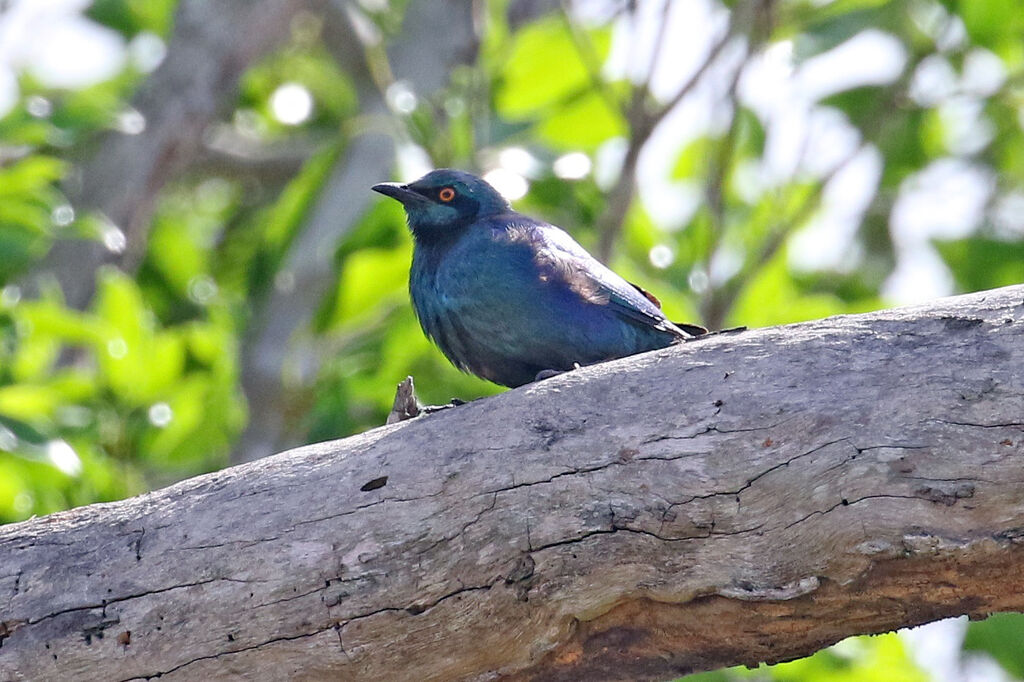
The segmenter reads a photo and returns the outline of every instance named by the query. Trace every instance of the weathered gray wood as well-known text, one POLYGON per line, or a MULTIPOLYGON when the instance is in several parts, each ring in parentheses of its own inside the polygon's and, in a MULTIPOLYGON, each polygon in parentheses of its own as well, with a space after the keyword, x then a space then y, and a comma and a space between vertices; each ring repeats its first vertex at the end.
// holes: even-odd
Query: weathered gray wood
POLYGON ((1024 608, 1024 287, 1012 287, 911 308, 723 336, 578 371, 454 409, 207 475, 124 502, 95 505, 0 528, 0 679, 343 679, 347 680, 536 679, 660 679, 692 670, 799 656, 847 635, 884 630, 956 614, 1024 608))

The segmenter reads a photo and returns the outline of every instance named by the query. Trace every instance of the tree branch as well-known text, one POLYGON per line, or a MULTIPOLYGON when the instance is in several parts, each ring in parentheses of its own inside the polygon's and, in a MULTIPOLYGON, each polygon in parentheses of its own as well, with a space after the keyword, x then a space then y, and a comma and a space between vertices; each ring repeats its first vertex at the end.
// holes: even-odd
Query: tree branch
POLYGON ((279 188, 297 175, 308 160, 334 140, 335 135, 310 134, 280 142, 264 143, 253 141, 237 133, 230 125, 220 125, 211 129, 203 147, 190 167, 191 171, 256 181, 260 184, 279 188))
POLYGON ((608 193, 608 208, 601 216, 595 226, 599 236, 597 254, 600 260, 608 263, 624 226, 624 222, 636 191, 636 180, 640 153, 658 125, 693 89, 718 58, 722 51, 734 36, 730 29, 713 45, 702 63, 668 103, 659 107, 651 114, 646 97, 648 85, 634 87, 626 116, 630 131, 630 138, 621 171, 615 184, 608 193))
POLYGON ((1024 419, 1024 285, 909 308, 722 336, 580 370, 463 406, 200 477, 133 499, 74 510, 0 528, 0 679, 235 679, 257 675, 269 679, 667 679, 691 671, 799 657, 851 634, 883 631, 953 615, 1024 609, 1024 419))

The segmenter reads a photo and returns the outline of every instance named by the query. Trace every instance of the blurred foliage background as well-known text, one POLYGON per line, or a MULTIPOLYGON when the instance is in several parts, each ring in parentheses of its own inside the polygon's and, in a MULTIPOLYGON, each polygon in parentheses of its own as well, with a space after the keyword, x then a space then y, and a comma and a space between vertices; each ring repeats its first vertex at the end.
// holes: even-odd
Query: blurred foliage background
MULTIPOLYGON (((1024 281, 1024 10, 1018 0, 359 0, 0 0, 0 523, 125 496, 302 443, 350 435, 383 423, 397 382, 411 373, 427 402, 475 398, 499 389, 453 370, 418 330, 405 290, 411 245, 399 206, 367 191, 378 180, 411 180, 432 167, 453 166, 483 173, 521 209, 561 225, 618 271, 659 295, 671 317, 712 326, 781 324, 1024 281)), ((942 624, 944 636, 856 638, 808 659, 768 669, 709 673, 706 679, 847 680, 1004 679, 1024 677, 1024 624, 1011 614, 977 624, 942 624), (941 654, 914 655, 931 641, 941 654)))

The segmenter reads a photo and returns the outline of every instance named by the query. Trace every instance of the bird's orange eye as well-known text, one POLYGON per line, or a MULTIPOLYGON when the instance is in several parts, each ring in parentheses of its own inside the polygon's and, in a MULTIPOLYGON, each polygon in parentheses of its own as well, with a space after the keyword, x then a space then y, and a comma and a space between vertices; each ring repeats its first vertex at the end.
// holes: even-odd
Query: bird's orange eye
POLYGON ((455 196, 455 190, 450 187, 446 187, 441 189, 438 195, 439 199, 445 202, 449 202, 453 200, 455 196))

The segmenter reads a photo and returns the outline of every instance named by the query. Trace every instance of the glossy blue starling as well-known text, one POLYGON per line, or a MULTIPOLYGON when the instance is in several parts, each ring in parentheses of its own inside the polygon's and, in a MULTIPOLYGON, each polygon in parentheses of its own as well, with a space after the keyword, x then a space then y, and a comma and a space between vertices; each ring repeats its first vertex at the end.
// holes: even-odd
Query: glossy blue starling
POLYGON ((402 202, 415 243, 409 285, 413 306, 422 328, 457 368, 512 388, 553 373, 660 348, 707 333, 701 326, 670 323, 654 296, 626 281, 595 259, 562 229, 519 213, 486 181, 466 172, 440 168, 409 184, 382 183, 371 189, 402 202))

